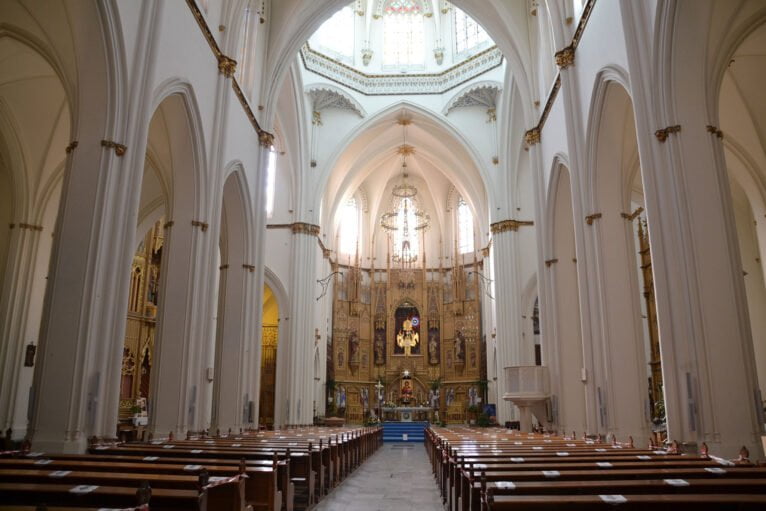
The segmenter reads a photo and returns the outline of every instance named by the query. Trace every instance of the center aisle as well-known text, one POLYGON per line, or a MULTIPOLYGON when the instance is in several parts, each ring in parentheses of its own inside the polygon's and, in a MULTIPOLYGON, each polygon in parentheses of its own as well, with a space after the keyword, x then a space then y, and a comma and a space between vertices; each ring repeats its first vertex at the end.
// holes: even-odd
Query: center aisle
POLYGON ((392 510, 443 511, 443 507, 427 455, 422 444, 389 443, 384 445, 339 486, 320 502, 314 511, 387 511, 392 510))

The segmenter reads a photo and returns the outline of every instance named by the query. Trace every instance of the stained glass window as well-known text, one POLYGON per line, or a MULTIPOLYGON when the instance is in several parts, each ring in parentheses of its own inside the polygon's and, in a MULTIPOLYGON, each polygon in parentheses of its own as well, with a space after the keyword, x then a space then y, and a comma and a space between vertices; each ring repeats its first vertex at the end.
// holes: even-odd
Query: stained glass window
POLYGON ((473 19, 461 10, 454 8, 455 49, 456 54, 461 54, 469 51, 491 40, 485 30, 473 19))
POLYGON ((410 198, 403 198, 399 206, 399 213, 396 221, 397 225, 397 229, 394 234, 394 247, 395 255, 401 258, 416 258, 419 253, 419 234, 414 227, 419 224, 415 214, 417 207, 410 198))
POLYGON ((356 199, 352 197, 346 203, 343 207, 341 214, 340 233, 340 252, 346 254, 356 254, 359 235, 359 214, 356 199))
POLYGON ((346 6, 337 12, 321 26, 311 38, 309 42, 311 46, 337 57, 353 58, 354 50, 354 30, 355 20, 353 10, 351 6, 346 6))
POLYGON ((457 210, 458 224, 458 241, 459 251, 461 254, 473 252, 474 250, 474 234, 473 217, 469 207, 465 201, 460 197, 457 210))
POLYGON ((272 217, 274 208, 275 185, 276 177, 276 152, 273 146, 270 150, 268 158, 266 182, 266 210, 268 219, 272 217))
POLYGON ((424 64, 424 29, 421 3, 411 0, 392 0, 386 4, 384 9, 383 59, 383 66, 411 66, 424 64))

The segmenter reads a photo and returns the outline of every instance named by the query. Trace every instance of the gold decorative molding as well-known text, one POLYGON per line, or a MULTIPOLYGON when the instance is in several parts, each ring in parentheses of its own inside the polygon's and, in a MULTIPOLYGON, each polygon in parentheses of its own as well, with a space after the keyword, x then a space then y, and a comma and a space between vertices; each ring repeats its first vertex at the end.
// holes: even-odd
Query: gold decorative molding
POLYGON ((666 141, 669 135, 672 134, 677 133, 681 131, 681 125, 673 125, 662 129, 658 129, 655 133, 656 138, 662 143, 666 141))
POLYGON ((708 125, 707 124, 706 129, 709 133, 714 134, 717 138, 722 139, 723 139, 723 132, 718 128, 712 125, 708 125))
POLYGON ((233 77, 236 72, 237 61, 225 55, 221 54, 222 55, 217 56, 218 62, 218 66, 219 72, 228 78, 233 77))
POLYGON ((320 226, 303 222, 296 222, 292 224, 291 223, 290 227, 293 234, 303 234, 315 236, 318 236, 320 232, 320 226))
POLYGON ((39 232, 43 230, 42 226, 26 223, 19 223, 18 225, 20 229, 25 229, 39 232))
POLYGON ((412 119, 405 117, 399 117, 401 118, 397 119, 397 124, 403 126, 407 126, 412 124, 413 123, 412 119))
MULTIPOLYGON (((233 66, 231 70, 232 83, 232 87, 244 110, 253 127, 260 137, 263 131, 260 126, 251 108, 247 99, 233 74, 236 67, 236 62, 223 54, 216 40, 195 0, 185 0, 211 50, 218 63, 219 69, 223 74, 225 69, 229 69, 231 64, 222 64, 223 59, 227 59, 233 62, 233 66), (222 65, 224 69, 221 69, 222 65)), ((262 24, 265 20, 261 17, 260 21, 262 24)))
MULTIPOLYGON (((571 48, 572 57, 572 63, 574 58, 574 52, 578 46, 589 20, 595 4, 597 0, 588 0, 584 7, 570 45, 560 51, 568 53, 568 49, 571 48)), ((561 83, 561 79, 560 74, 558 74, 550 91, 544 108, 539 121, 535 128, 537 129, 538 133, 542 131, 548 116, 550 112, 560 89, 561 83)), ((564 61, 569 57, 561 56, 564 61)), ((532 144, 527 143, 527 148, 532 144)), ((527 140, 525 132, 525 142, 527 140)), ((539 136, 538 139, 535 143, 539 142, 539 136)), ((557 64, 559 63, 557 56, 557 64)))
POLYGON ((255 271, 255 266, 253 265, 246 264, 242 264, 243 269, 244 269, 252 273, 255 271))
POLYGON ((639 207, 632 213, 627 213, 623 212, 621 213, 621 217, 629 221, 633 221, 636 218, 644 211, 644 207, 639 207))
POLYGON ((272 148, 274 141, 274 135, 266 131, 259 131, 259 141, 261 146, 267 148, 272 148))
POLYGON ((321 238, 317 237, 317 240, 321 250, 324 258, 329 260, 331 256, 332 252, 331 250, 326 247, 325 246, 322 241, 321 238))
POLYGON ((167 221, 163 226, 164 229, 168 229, 172 227, 174 225, 174 221, 170 220, 171 221, 167 221))
POLYGON ((196 220, 191 220, 191 225, 195 227, 200 227, 200 228, 202 232, 206 232, 209 226, 208 223, 196 220))
POLYGON ((588 225, 592 225, 594 221, 594 220, 602 218, 602 213, 595 213, 585 217, 585 220, 588 225))
POLYGON ((513 219, 509 219, 498 222, 492 223, 490 226, 490 230, 492 234, 496 234, 508 231, 518 231, 519 227, 524 226, 530 226, 534 225, 534 221, 522 221, 513 219))
POLYGON ((315 109, 312 113, 312 124, 317 126, 321 126, 322 125, 321 112, 316 110, 315 109))
POLYGON ((524 140, 527 146, 532 146, 540 142, 541 136, 540 127, 535 127, 525 132, 524 140))
POLYGON ((572 44, 555 53, 554 56, 557 66, 561 69, 565 69, 569 67, 574 64, 575 56, 575 50, 572 44))
POLYGON ((558 261, 557 257, 552 259, 549 259, 544 262, 546 267, 548 267, 548 268, 553 264, 557 263, 558 261))
POLYGON ((415 147, 411 145, 407 144, 401 144, 397 149, 397 154, 404 156, 409 156, 415 153, 415 147))
POLYGON ((229 266, 228 264, 224 264, 220 266, 219 265, 219 270, 225 270, 229 268, 229 266))
POLYGON ((65 150, 66 154, 70 154, 78 145, 79 144, 77 140, 75 140, 70 143, 70 144, 66 146, 65 150))
POLYGON ((125 145, 117 143, 111 140, 101 140, 101 146, 108 148, 114 149, 116 156, 120 157, 124 155, 127 149, 125 145))
POLYGON ((489 123, 496 122, 497 120, 496 107, 492 107, 487 109, 487 118, 488 116, 487 123, 489 123))
POLYGON ((499 163, 499 157, 497 156, 493 156, 492 158, 492 162, 494 165, 498 165, 499 163))

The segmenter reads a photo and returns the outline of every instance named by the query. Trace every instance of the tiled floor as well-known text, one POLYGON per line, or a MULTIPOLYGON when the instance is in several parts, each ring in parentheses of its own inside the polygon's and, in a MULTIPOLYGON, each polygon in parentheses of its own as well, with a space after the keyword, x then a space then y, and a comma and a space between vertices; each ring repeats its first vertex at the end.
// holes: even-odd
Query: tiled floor
POLYGON ((443 511, 443 507, 423 444, 405 444, 387 443, 319 503, 315 511, 443 511))

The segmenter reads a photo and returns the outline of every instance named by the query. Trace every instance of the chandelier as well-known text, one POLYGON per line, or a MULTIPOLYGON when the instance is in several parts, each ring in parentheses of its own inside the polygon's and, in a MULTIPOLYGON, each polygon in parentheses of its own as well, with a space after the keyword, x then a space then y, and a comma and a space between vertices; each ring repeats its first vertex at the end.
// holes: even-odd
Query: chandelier
MULTIPOLYGON (((390 210, 382 215, 380 221, 380 227, 394 237, 396 245, 393 258, 394 262, 411 263, 417 261, 417 251, 412 250, 412 237, 426 231, 430 226, 430 215, 418 207, 417 188, 408 181, 406 157, 414 152, 414 149, 406 144, 406 131, 404 137, 405 143, 400 147, 398 152, 402 155, 402 172, 400 182, 393 186, 390 210)), ((401 120, 400 124, 405 128, 409 121, 401 120)))

